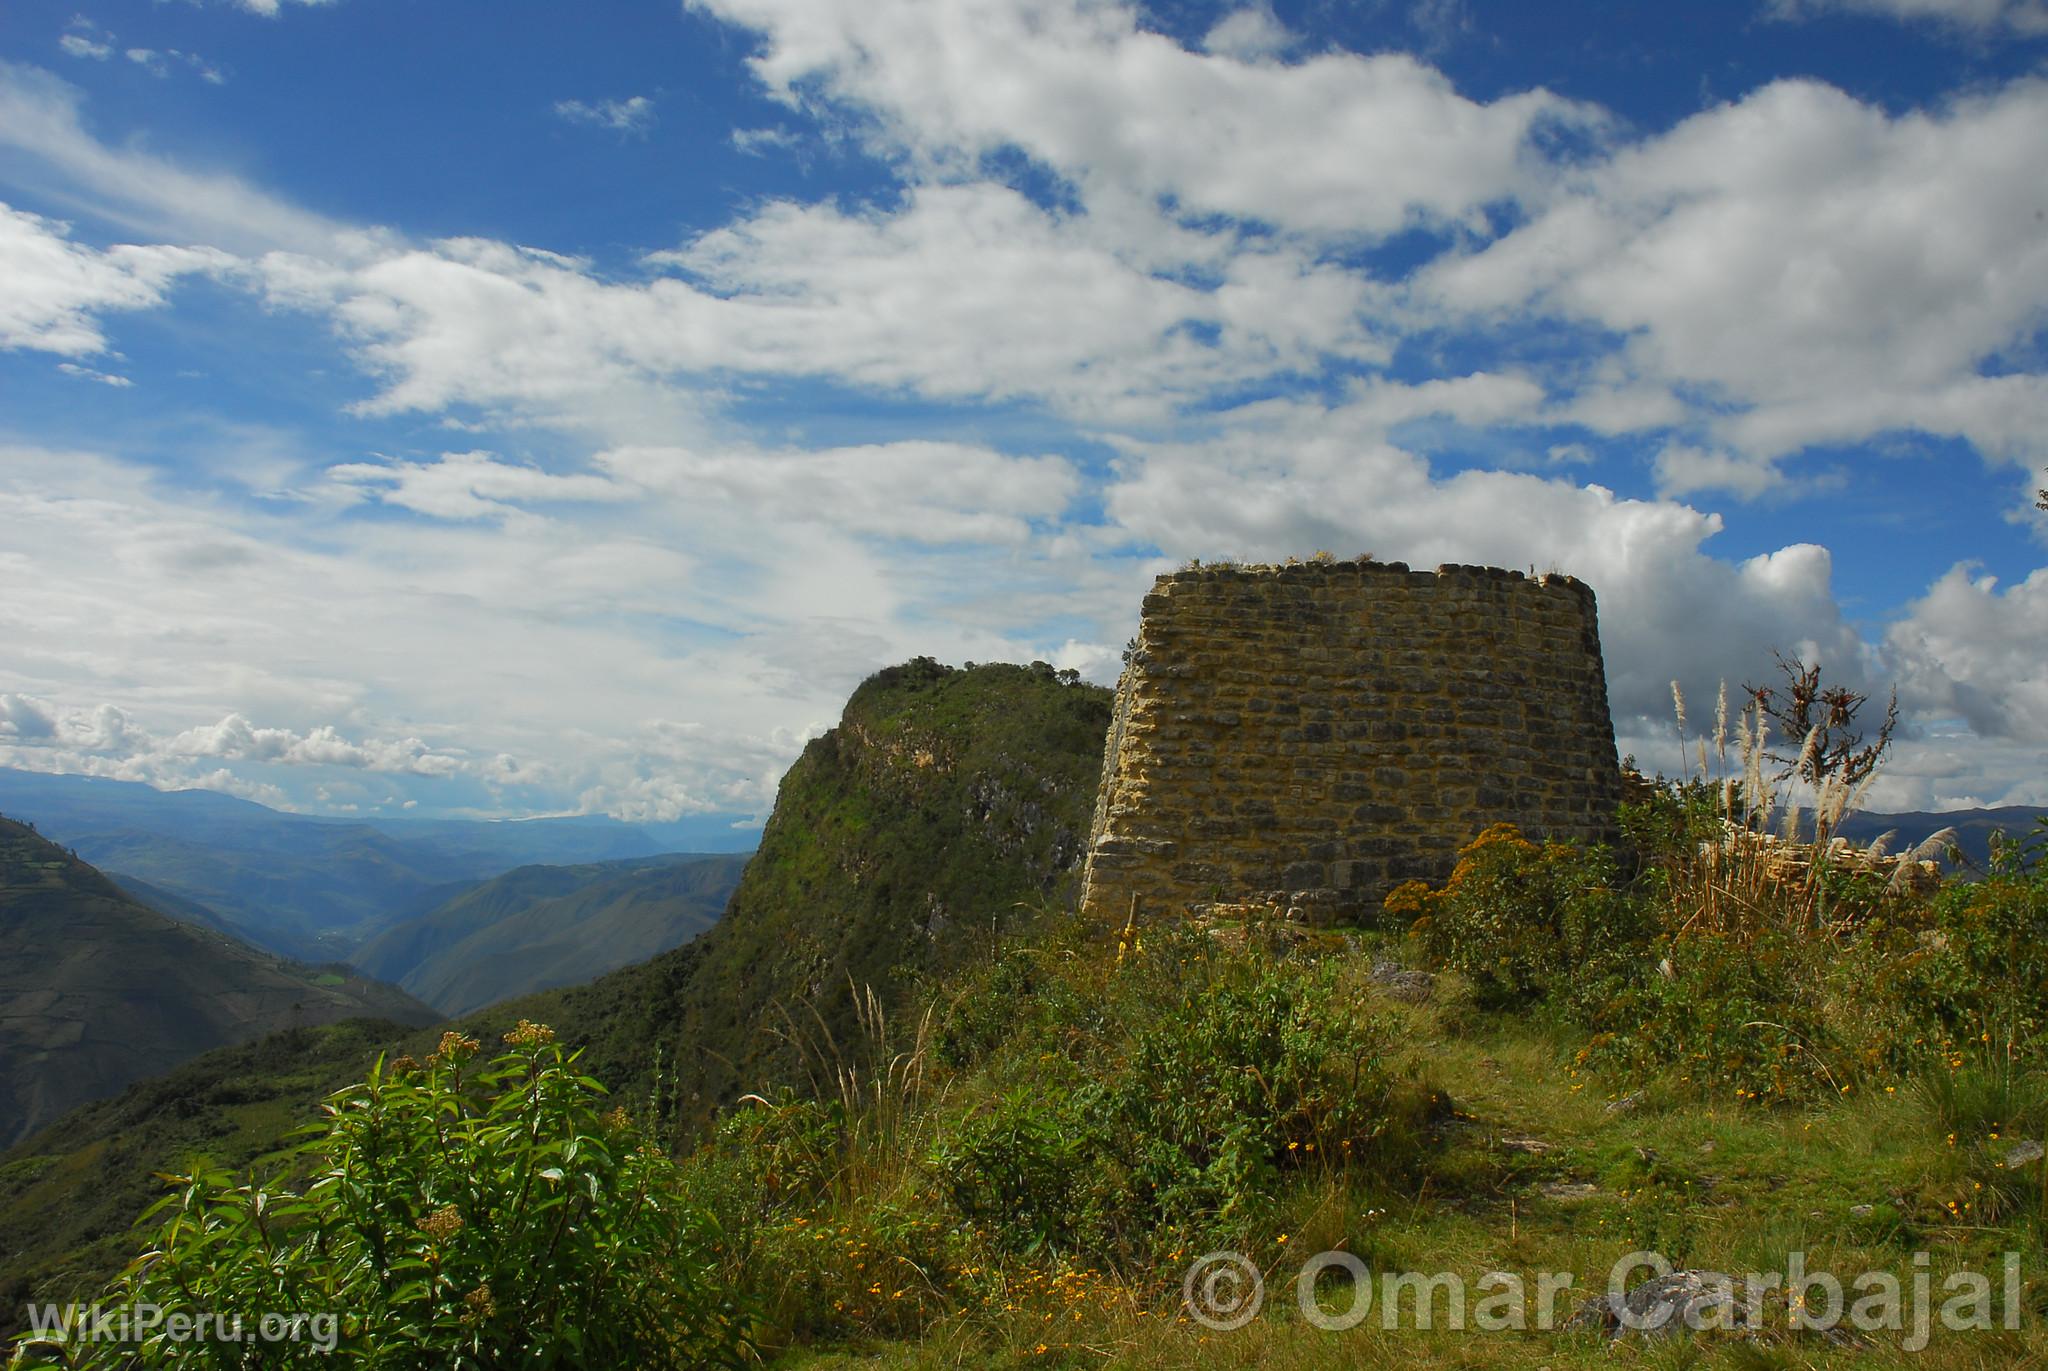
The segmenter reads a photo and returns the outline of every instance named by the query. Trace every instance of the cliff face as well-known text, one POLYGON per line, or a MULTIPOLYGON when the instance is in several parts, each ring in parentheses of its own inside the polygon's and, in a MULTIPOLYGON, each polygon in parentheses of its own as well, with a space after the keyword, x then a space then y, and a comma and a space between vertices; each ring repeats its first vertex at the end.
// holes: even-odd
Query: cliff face
POLYGON ((1228 903, 1278 904, 1313 920, 1371 916, 1390 887, 1408 878, 1443 879, 1459 846, 1491 822, 1515 822, 1532 834, 1585 840, 1607 836, 1620 790, 1592 590, 1572 578, 1450 566, 1419 573, 1399 564, 1311 563, 1286 566, 1196 569, 1161 577, 1144 603, 1140 634, 1118 690, 1094 819, 1083 909, 1122 922, 1228 903))
POLYGON ((986 949, 993 932, 1018 930, 1038 909, 1070 904, 1076 893, 1109 713, 1110 693, 1041 667, 986 665, 960 671, 923 659, 878 672, 851 695, 838 726, 811 742, 783 779, 760 843, 718 925, 682 948, 582 986, 505 1003, 474 1020, 488 1032, 519 1014, 554 1024, 567 1040, 589 1046, 586 1065, 628 1099, 643 1099, 653 1087, 658 1051, 663 1090, 687 1123, 741 1093, 808 1084, 802 1066, 777 1030, 827 1028, 843 1048, 855 1041, 850 987, 870 987, 892 1008, 922 976, 939 974, 986 949))
POLYGON ((1048 669, 989 665, 961 671, 920 660, 879 673, 854 692, 838 727, 812 742, 781 783, 772 816, 719 928, 707 937, 684 1041, 731 1043, 732 1070, 710 1062, 697 1086, 709 1100, 751 1087, 788 1069, 775 1043, 758 1031, 780 1005, 809 1000, 839 1033, 850 981, 888 993, 907 976, 945 969, 984 946, 993 929, 1016 927, 1034 906, 1071 899, 1082 860, 1109 700, 1102 688, 1061 680, 1048 669))

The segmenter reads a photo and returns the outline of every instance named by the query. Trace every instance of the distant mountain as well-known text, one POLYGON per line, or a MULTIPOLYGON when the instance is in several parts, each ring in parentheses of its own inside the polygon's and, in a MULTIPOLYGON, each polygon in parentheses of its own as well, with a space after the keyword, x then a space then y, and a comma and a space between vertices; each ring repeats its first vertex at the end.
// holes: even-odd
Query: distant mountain
POLYGON ((139 903, 102 874, 19 822, 0 819, 0 1022, 0 1147, 11 1143, 80 1103, 107 1095, 213 1048, 293 1027, 367 1016, 415 1024, 433 1023, 439 1015, 403 993, 342 968, 302 966, 259 951, 220 932, 173 919, 139 903))
POLYGON ((140 904, 185 923, 220 932, 252 945, 258 945, 248 932, 206 905, 130 876, 110 875, 109 879, 140 904))
POLYGON ((2035 834, 2039 820, 2048 817, 2048 809, 2017 806, 1959 811, 1886 813, 1862 812, 1849 816, 1840 827, 1841 836, 1865 845, 1887 832, 1897 832, 1889 850, 1896 852, 1910 848, 1944 828, 1953 827, 1958 832, 1957 844, 1972 864, 1981 871, 1989 865, 1992 834, 2002 832, 2009 837, 2025 838, 2035 834))
POLYGON ((583 863, 651 855, 673 850, 671 831, 702 829, 691 849, 702 853, 750 850, 756 834, 732 827, 739 816, 707 816, 662 826, 660 834, 602 817, 570 817, 506 822, 420 818, 347 821, 284 813, 214 791, 161 791, 136 783, 0 769, 0 812, 22 816, 106 872, 211 911, 220 925, 270 951, 305 960, 339 959, 389 927, 431 911, 476 882, 530 863, 583 863))
MULTIPOLYGON (((459 1026, 493 1046, 519 1016, 549 1023, 618 1098, 640 1109, 659 1076, 670 1123, 696 1121, 740 1091, 802 1081, 803 1069, 772 1034, 780 1005, 801 1016, 808 1001, 850 1051, 859 1051, 849 1012, 849 981, 898 1004, 916 982, 986 953, 995 934, 1027 927, 1073 895, 1099 775, 1111 696, 1099 687, 1062 682, 1050 669, 987 665, 961 672, 920 660, 876 674, 855 691, 837 728, 811 743, 784 779, 762 843, 720 921, 699 938, 587 984, 540 991, 464 1016, 459 1026)), ((202 1155, 234 1168, 273 1150, 324 1094, 357 1078, 378 1052, 431 1052, 434 1033, 348 1024, 294 1032, 205 1055, 168 1076, 85 1108, 0 1154, 0 1334, 26 1300, 84 1297, 134 1253, 124 1226, 161 1187, 148 1176, 202 1155)), ((479 928, 551 901, 573 899, 574 879, 556 870, 476 892, 479 928)), ((687 879, 696 862, 668 869, 687 879)))
POLYGON ((432 912, 391 929, 356 952, 351 962, 369 974, 395 983, 447 1014, 463 1014, 509 997, 588 980, 684 944, 715 924, 748 862, 744 855, 669 854, 617 862, 569 866, 527 865, 471 888, 432 912))

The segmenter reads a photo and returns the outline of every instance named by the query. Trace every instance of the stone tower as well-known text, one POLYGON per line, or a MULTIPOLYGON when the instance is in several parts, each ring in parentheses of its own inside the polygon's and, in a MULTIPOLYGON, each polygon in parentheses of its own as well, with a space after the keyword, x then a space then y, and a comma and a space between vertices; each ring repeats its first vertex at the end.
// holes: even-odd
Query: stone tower
POLYGON ((1405 879, 1444 879, 1459 848, 1490 823, 1511 821, 1531 835, 1588 840, 1609 837, 1621 791, 1592 590, 1574 578, 1454 565, 1414 572, 1400 563, 1316 563, 1195 568, 1160 577, 1144 601, 1139 635, 1119 684, 1084 878, 1083 910, 1103 918, 1147 920, 1218 905, 1279 905, 1313 921, 1375 915, 1387 891, 1405 879))

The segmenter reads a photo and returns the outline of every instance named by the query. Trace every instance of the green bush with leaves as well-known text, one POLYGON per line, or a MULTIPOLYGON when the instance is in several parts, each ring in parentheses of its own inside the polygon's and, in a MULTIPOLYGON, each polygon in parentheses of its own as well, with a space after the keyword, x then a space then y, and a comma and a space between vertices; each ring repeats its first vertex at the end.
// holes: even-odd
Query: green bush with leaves
POLYGON ((1066 1007, 1073 1020, 1032 1038, 1085 1050, 1086 1064, 1074 1082, 1015 1089, 986 1102, 940 1137, 928 1160, 951 1204, 996 1246, 1014 1253, 1048 1252, 1114 1261, 1156 1256, 1189 1243, 1239 1241, 1266 1221, 1288 1173, 1412 1142, 1407 1111, 1385 1062, 1388 1033, 1336 959, 1321 962, 1219 948, 1200 930, 1158 934, 1107 979, 1101 990, 1066 1007))
POLYGON ((424 1064, 404 1057, 333 1096, 280 1177, 260 1182, 202 1168, 180 1178, 147 1217, 163 1215, 155 1238, 98 1306, 137 1312, 120 1342, 77 1327, 17 1353, 20 1366, 212 1368, 303 1365, 452 1371, 456 1368, 627 1366, 644 1368, 740 1365, 748 1354, 747 1322, 715 1274, 720 1237, 703 1213, 681 1203, 667 1154, 643 1140, 623 1108, 602 1112, 602 1087, 578 1073, 546 1027, 521 1021, 498 1059, 478 1064, 476 1040, 450 1032, 424 1064))
POLYGON ((1482 1005, 1505 1007, 1547 998, 1566 1006, 1605 999, 1610 982, 1639 970, 1656 922, 1645 902, 1616 887, 1616 863, 1608 849, 1553 842, 1538 845, 1523 837, 1514 825, 1497 823, 1462 849, 1452 874, 1439 890, 1417 882, 1404 883, 1388 896, 1385 909, 1396 919, 1409 919, 1426 955, 1435 963, 1464 973, 1473 983, 1482 1005))
POLYGON ((1741 1099, 1781 1100, 1841 1089, 1855 1074, 1831 1022, 1827 948, 1787 932, 1771 931, 1746 939, 1715 931, 1689 931, 1658 941, 1652 973, 1611 987, 1611 998, 1582 1018, 1597 1031, 1582 1059, 1621 1068, 1636 1079, 1662 1078, 1709 1093, 1731 1091, 1741 1099))
POLYGON ((2004 844, 1985 880, 1947 883, 1928 904, 1928 916, 1913 945, 1901 960, 1900 993, 1923 1005, 1932 1027, 1948 1039, 1969 1040, 1985 1036, 2037 1044, 2048 1025, 2048 864, 2038 860, 2039 848, 2026 843, 2004 844))

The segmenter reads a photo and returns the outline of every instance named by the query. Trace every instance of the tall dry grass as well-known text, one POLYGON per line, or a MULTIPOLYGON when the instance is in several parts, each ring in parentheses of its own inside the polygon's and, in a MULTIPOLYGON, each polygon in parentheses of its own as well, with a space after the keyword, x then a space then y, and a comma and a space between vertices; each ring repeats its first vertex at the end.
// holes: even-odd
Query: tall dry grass
POLYGON ((850 1193, 874 1193, 890 1184, 915 1149, 909 1145, 926 1111, 945 1092, 933 1069, 934 1006, 927 1006, 907 1031, 900 1029, 873 988, 856 984, 848 977, 855 1029, 843 1043, 813 1001, 805 1000, 794 1009, 779 1005, 782 1022, 769 1031, 793 1048, 807 1076, 812 1097, 838 1103, 843 1119, 836 1187, 850 1193))
POLYGON ((1706 802, 1715 831, 1675 858, 1666 873, 1674 925, 1680 929, 1740 935, 1778 928, 1830 938, 1848 930, 1886 900, 1922 890, 1937 878, 1932 861, 1957 840, 1954 828, 1943 828, 1905 852, 1889 853, 1894 831, 1860 848, 1839 833, 1844 821, 1860 809, 1878 770, 1874 766, 1856 781, 1818 764, 1822 728, 1811 729, 1791 766, 1778 766, 1771 755, 1770 718, 1754 696, 1731 721, 1726 682, 1719 687, 1712 730, 1688 739, 1684 692, 1675 680, 1672 689, 1681 749, 1695 753, 1690 793, 1706 802))

